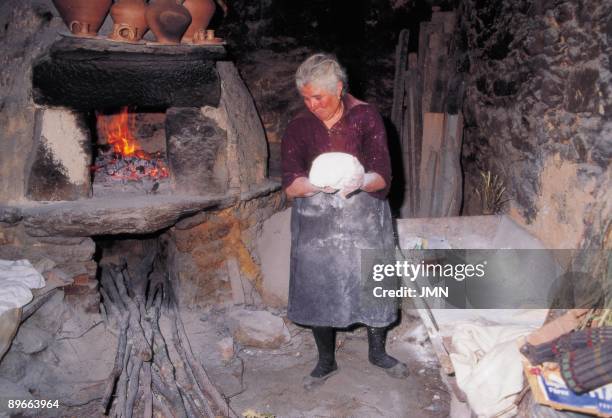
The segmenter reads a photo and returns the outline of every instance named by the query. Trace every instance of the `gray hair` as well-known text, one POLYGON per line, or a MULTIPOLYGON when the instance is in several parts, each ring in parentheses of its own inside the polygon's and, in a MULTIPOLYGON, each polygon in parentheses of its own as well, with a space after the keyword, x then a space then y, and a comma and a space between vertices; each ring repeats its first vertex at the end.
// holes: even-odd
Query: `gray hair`
POLYGON ((328 54, 318 53, 307 58, 298 68, 296 72, 296 84, 299 91, 307 84, 313 84, 329 92, 335 92, 338 80, 343 83, 342 95, 344 95, 348 85, 346 72, 334 56, 328 54))

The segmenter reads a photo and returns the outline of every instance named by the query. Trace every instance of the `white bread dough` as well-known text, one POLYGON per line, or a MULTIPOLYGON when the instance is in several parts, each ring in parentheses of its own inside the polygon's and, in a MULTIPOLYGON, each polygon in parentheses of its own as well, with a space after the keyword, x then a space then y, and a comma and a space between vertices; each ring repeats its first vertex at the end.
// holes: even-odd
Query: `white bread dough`
POLYGON ((341 189, 346 185, 350 184, 352 179, 364 175, 364 168, 357 158, 350 154, 338 152, 332 152, 319 155, 313 162, 310 170, 309 177, 310 182, 315 186, 320 187, 330 187, 336 189, 341 189))

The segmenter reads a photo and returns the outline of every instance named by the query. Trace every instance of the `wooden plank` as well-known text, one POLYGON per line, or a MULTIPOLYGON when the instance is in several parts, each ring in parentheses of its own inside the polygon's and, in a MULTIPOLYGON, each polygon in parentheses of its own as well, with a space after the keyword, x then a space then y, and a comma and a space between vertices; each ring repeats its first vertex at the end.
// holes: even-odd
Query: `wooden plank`
POLYGON ((453 11, 449 11, 445 12, 435 11, 432 15, 431 22, 437 26, 442 28, 444 33, 449 34, 453 34, 455 27, 456 13, 453 11))
POLYGON ((404 29, 399 33, 398 43, 396 47, 396 62, 394 83, 392 111, 391 116, 391 120, 397 131, 399 138, 401 138, 401 131, 403 112, 404 94, 405 72, 407 61, 409 38, 409 29, 404 29))
POLYGON ((429 180, 430 188, 431 192, 429 196, 429 217, 438 217, 439 199, 439 193, 436 187, 441 176, 440 172, 443 168, 440 161, 440 151, 435 151, 430 154, 434 157, 431 166, 431 174, 429 180))
POLYGON ((428 164, 421 166, 421 199, 422 209, 419 213, 420 216, 434 217, 453 216, 458 216, 462 197, 462 173, 460 164, 463 123, 461 115, 449 115, 438 113, 426 113, 425 118, 423 160, 428 164))
POLYGON ((444 119, 445 115, 442 113, 432 113, 428 112, 423 114, 423 136, 419 184, 420 196, 420 202, 419 217, 427 217, 431 216, 434 189, 435 165, 436 160, 441 147, 444 130, 444 119))
POLYGON ((440 216, 458 216, 459 214, 462 197, 462 173, 460 161, 461 157, 461 152, 463 125, 463 118, 461 113, 456 115, 446 115, 445 120, 444 138, 442 148, 442 163, 445 168, 438 190, 440 190, 442 199, 440 216))
MULTIPOLYGON (((404 195, 402 204, 400 208, 400 216, 404 218, 407 217, 412 217, 413 211, 413 200, 414 196, 413 189, 413 182, 411 178, 411 155, 413 152, 412 147, 411 124, 411 119, 407 108, 404 114, 402 123, 401 138, 403 174, 405 182, 404 187, 404 195)), ((409 107, 409 96, 405 100, 409 107)))
POLYGON ((421 139, 421 118, 419 89, 420 79, 420 74, 418 70, 418 58, 416 53, 410 53, 408 57, 408 69, 405 74, 405 103, 404 120, 401 139, 403 155, 405 186, 404 202, 400 208, 400 216, 403 218, 415 217, 418 211, 419 201, 418 181, 419 167, 418 165, 421 139))
POLYGON ((430 22, 421 22, 419 26, 418 45, 418 67, 423 70, 425 60, 427 56, 428 50, 429 39, 429 35, 432 30, 432 26, 430 22))
POLYGON ((447 85, 449 77, 448 72, 448 44, 450 40, 450 36, 439 32, 430 33, 427 56, 423 65, 423 85, 422 106, 423 112, 432 112, 439 113, 444 111, 444 107, 447 85))
POLYGON ((422 74, 421 69, 418 65, 418 57, 415 53, 409 56, 409 68, 413 71, 415 75, 411 81, 410 86, 411 91, 410 112, 413 130, 412 133, 414 139, 413 144, 413 152, 411 161, 412 173, 411 179, 413 183, 414 197, 414 211, 412 216, 416 216, 419 210, 420 202, 420 171, 422 143, 423 122, 421 105, 422 89, 422 74))

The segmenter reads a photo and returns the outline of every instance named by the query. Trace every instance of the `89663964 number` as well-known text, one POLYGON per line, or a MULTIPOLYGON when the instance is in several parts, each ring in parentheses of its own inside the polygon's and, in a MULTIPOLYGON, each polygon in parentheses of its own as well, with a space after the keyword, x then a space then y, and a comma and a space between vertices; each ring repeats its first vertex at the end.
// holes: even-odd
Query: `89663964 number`
POLYGON ((40 399, 33 400, 29 400, 9 399, 7 405, 9 409, 39 409, 48 408, 46 409, 55 408, 59 408, 59 400, 38 400, 40 399))

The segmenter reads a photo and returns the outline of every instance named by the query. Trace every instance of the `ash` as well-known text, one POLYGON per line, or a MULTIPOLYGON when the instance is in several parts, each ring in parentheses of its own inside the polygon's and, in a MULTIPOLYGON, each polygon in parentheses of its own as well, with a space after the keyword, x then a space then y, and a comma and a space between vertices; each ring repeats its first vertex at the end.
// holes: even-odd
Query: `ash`
POLYGON ((158 194, 170 188, 170 172, 166 161, 161 152, 150 153, 139 151, 128 157, 112 150, 101 150, 96 159, 95 164, 91 167, 94 177, 94 195, 100 196, 118 192, 124 192, 138 194, 158 194))

